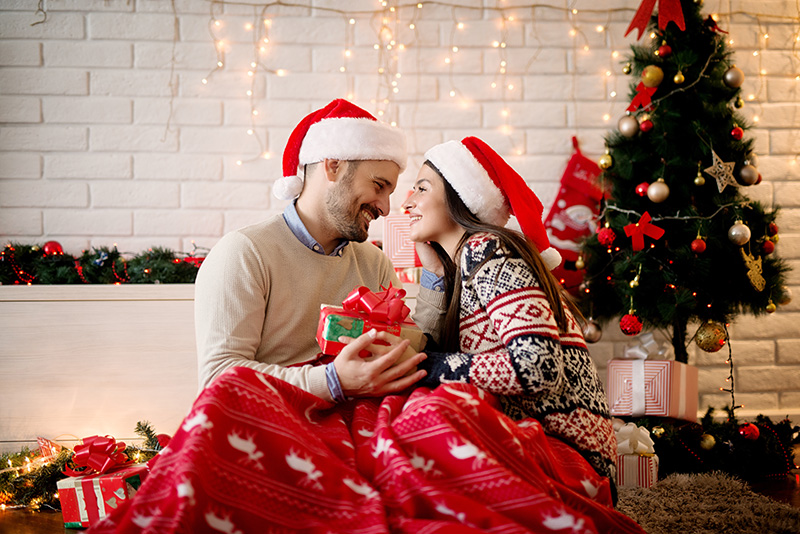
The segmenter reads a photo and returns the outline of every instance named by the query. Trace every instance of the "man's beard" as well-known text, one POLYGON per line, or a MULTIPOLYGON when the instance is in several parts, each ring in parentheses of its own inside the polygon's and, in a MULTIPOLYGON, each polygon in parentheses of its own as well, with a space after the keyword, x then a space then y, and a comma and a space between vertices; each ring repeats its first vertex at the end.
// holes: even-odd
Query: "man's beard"
POLYGON ((355 205, 352 201, 351 187, 353 180, 354 168, 352 168, 340 179, 328 195, 325 202, 331 222, 342 238, 349 241, 364 242, 368 237, 368 224, 362 215, 362 211, 368 211, 376 220, 379 214, 374 206, 367 204, 355 205))

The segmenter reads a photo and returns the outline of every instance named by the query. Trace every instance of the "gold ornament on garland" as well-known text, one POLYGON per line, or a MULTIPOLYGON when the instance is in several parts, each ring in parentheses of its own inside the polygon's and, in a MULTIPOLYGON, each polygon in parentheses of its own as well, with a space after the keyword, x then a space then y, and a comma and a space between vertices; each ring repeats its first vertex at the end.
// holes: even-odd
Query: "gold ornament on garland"
POLYGON ((710 320, 702 324, 698 329, 695 336, 695 342, 701 349, 707 352, 717 352, 724 346, 727 340, 727 336, 724 326, 720 323, 710 320))
POLYGON ((679 71, 674 75, 673 80, 676 85, 680 85, 684 83, 685 79, 685 77, 681 71, 679 71))
POLYGON ((607 150, 605 154, 600 157, 598 161, 598 165, 601 169, 605 170, 610 168, 613 164, 613 159, 607 150))
POLYGON ((719 191, 721 194, 723 192, 726 186, 730 185, 736 187, 737 183, 733 175, 733 171, 735 164, 734 162, 724 162, 712 149, 712 165, 703 171, 712 176, 716 179, 719 191))
POLYGON ((758 291, 763 291, 767 282, 762 275, 762 257, 756 257, 752 254, 744 251, 744 247, 739 250, 748 269, 747 275, 753 287, 758 291))
POLYGON ((769 314, 773 313, 777 310, 777 306, 770 300, 765 308, 765 309, 769 314))
POLYGON ((659 438, 660 438, 664 435, 665 431, 666 430, 662 427, 660 426, 656 426, 652 428, 651 433, 654 437, 659 438))
POLYGON ((625 75, 630 74, 632 70, 632 66, 630 62, 628 62, 623 66, 622 70, 625 75))
POLYGON ((659 86, 663 80, 664 76, 663 70, 659 67, 655 65, 647 65, 642 72, 641 78, 642 82, 646 87, 651 88, 659 86))
POLYGON ((734 102, 734 107, 738 109, 744 108, 743 107, 745 103, 743 99, 741 97, 737 97, 737 98, 734 102))
POLYGON ((700 447, 705 450, 709 450, 713 449, 716 444, 716 440, 713 435, 704 433, 700 437, 700 447))

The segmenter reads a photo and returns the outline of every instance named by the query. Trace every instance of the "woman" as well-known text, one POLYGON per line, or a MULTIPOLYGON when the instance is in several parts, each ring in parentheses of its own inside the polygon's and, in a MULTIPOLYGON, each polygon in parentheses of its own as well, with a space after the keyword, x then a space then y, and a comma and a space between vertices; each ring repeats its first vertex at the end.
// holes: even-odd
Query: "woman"
POLYGON ((442 352, 430 352, 422 365, 428 372, 422 383, 430 387, 449 382, 466 382, 498 396, 505 413, 515 420, 537 421, 548 435, 561 439, 579 452, 598 474, 609 479, 610 494, 614 494, 616 442, 602 385, 587 350, 576 316, 581 316, 549 271, 561 262, 558 253, 551 248, 541 220, 542 204, 521 178, 490 146, 473 136, 458 142, 452 141, 430 148, 412 193, 403 205, 411 217, 411 239, 417 243, 418 253, 427 269, 444 278, 447 309, 441 332, 430 333, 442 352), (516 216, 523 233, 503 228, 512 212, 516 216))

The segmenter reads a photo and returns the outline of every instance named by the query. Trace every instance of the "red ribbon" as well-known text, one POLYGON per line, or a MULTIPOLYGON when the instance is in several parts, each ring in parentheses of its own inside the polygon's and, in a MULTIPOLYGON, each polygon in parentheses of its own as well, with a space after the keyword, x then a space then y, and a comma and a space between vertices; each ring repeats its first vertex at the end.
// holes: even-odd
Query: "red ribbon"
POLYGON ((634 251, 638 251, 644 249, 644 236, 646 235, 655 240, 659 239, 665 234, 664 230, 650 223, 651 217, 649 213, 645 212, 637 223, 633 223, 629 224, 624 227, 625 234, 632 239, 632 247, 634 251))
MULTIPOLYGON (((680 0, 659 0, 658 15, 658 25, 661 30, 666 29, 667 24, 671 21, 675 23, 682 31, 685 30, 685 24, 680 2, 680 0)), ((629 26, 625 34, 626 37, 634 28, 638 31, 637 40, 641 38, 642 34, 645 30, 653 11, 656 0, 643 0, 629 26)))
POLYGON ((646 87, 643 82, 640 82, 636 89, 637 93, 628 107, 627 111, 635 112, 640 106, 646 109, 650 107, 652 100, 652 95, 657 91, 657 87, 646 87))
POLYGON ((723 30, 718 26, 717 22, 713 19, 711 15, 709 15, 705 20, 704 22, 707 27, 711 30, 713 31, 727 34, 728 32, 723 30))
POLYGON ((363 285, 353 290, 342 303, 345 310, 365 315, 373 322, 387 324, 396 324, 402 322, 410 314, 410 309, 405 305, 403 298, 406 294, 405 290, 398 288, 393 288, 390 283, 390 287, 376 294, 363 285))
POLYGON ((83 439, 83 443, 75 447, 72 460, 76 467, 86 467, 82 470, 75 470, 67 465, 63 472, 69 476, 81 476, 91 474, 104 474, 113 468, 131 463, 123 451, 126 446, 124 442, 118 442, 111 436, 92 436, 83 439))

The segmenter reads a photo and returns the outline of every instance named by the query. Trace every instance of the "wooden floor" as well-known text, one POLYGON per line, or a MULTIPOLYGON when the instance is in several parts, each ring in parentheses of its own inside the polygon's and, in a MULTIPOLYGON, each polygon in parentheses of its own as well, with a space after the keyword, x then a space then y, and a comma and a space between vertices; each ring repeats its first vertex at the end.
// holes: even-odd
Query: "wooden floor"
MULTIPOLYGON (((78 530, 64 528, 60 512, 30 512, 22 510, 5 510, 0 512, 0 534, 75 534, 81 532, 78 530)), ((791 475, 781 479, 752 485, 753 490, 777 501, 786 503, 800 509, 800 482, 797 475, 791 475)))

